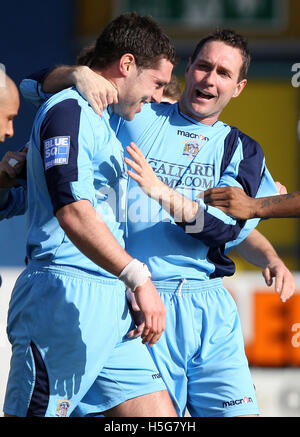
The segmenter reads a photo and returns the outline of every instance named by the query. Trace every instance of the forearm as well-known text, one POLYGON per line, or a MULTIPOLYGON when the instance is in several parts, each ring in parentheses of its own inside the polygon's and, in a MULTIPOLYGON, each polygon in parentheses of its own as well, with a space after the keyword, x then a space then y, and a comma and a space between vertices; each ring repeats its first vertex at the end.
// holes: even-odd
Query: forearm
POLYGON ((278 258, 278 254, 270 242, 258 231, 254 229, 243 242, 236 246, 236 251, 248 262, 261 268, 264 268, 274 260, 274 258, 278 258))
POLYGON ((283 195, 253 199, 253 205, 254 217, 265 218, 295 218, 300 216, 300 191, 298 191, 283 195))
POLYGON ((59 223, 75 246, 85 255, 95 263, 114 275, 118 276, 127 264, 133 259, 120 245, 114 237, 105 223, 93 208, 89 201, 85 200, 72 203, 58 210, 57 215, 59 223))
POLYGON ((198 203, 188 198, 177 192, 173 189, 162 183, 159 188, 154 189, 150 195, 153 199, 157 200, 164 209, 173 217, 176 222, 181 222, 188 223, 194 220, 197 214, 199 206, 198 203))
POLYGON ((89 68, 84 66, 68 66, 62 65, 55 68, 48 74, 44 80, 42 87, 43 91, 50 94, 55 93, 72 86, 76 85, 76 75, 84 69, 89 68))
POLYGON ((146 160, 142 152, 135 143, 131 142, 129 146, 126 149, 132 159, 125 157, 125 162, 135 171, 128 170, 128 175, 137 182, 146 194, 154 200, 160 203, 161 206, 174 218, 176 222, 189 222, 193 220, 197 214, 198 208, 197 202, 187 198, 165 184, 158 178, 150 165, 146 160))

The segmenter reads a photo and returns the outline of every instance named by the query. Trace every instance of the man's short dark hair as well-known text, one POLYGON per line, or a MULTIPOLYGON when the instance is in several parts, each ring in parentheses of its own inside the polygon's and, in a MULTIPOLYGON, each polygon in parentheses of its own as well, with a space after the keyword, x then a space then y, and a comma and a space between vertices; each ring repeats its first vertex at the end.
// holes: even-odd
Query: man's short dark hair
POLYGON ((137 67, 146 68, 154 68, 163 57, 175 65, 176 61, 176 52, 168 37, 159 25, 149 16, 141 16, 136 12, 122 14, 111 22, 110 22, 99 36, 94 45, 88 48, 84 49, 77 59, 77 64, 82 65, 87 65, 91 67, 102 68, 107 67, 119 59, 126 53, 130 53, 134 56, 137 67))
POLYGON ((239 76, 239 81, 247 77, 248 70, 250 65, 251 58, 246 38, 232 30, 228 29, 216 29, 215 31, 202 39, 200 41, 197 45, 193 53, 191 59, 192 64, 205 44, 212 41, 220 41, 232 47, 234 47, 240 50, 243 60, 239 76))

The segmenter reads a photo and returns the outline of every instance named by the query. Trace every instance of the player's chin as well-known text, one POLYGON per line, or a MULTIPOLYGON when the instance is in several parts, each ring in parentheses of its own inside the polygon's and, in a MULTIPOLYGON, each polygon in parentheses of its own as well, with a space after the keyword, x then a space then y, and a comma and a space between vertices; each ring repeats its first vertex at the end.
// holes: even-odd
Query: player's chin
POLYGON ((129 121, 133 120, 135 115, 135 113, 131 114, 123 114, 122 117, 124 120, 129 121))

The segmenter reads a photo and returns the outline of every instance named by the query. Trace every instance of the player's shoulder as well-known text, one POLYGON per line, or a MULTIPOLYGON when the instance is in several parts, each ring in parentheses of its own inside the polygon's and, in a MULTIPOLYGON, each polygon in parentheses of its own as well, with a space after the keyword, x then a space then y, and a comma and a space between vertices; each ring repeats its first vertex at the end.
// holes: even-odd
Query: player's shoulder
POLYGON ((230 131, 228 135, 229 137, 231 136, 237 140, 235 141, 240 142, 240 143, 245 150, 252 150, 260 153, 264 153, 261 146, 258 141, 257 141, 249 135, 242 131, 238 128, 234 126, 228 125, 230 127, 230 131))
POLYGON ((76 104, 80 106, 85 106, 87 103, 75 88, 68 88, 54 94, 44 103, 43 107, 45 110, 49 110, 51 108, 55 106, 58 108, 63 108, 67 109, 70 105, 71 107, 76 104))
POLYGON ((89 119, 89 122, 94 123, 101 123, 102 118, 97 115, 89 104, 79 93, 75 88, 68 88, 57 93, 52 96, 42 105, 41 109, 43 117, 52 116, 54 115, 58 118, 63 117, 64 119, 72 117, 72 114, 77 113, 80 118, 84 115, 84 117, 89 119))

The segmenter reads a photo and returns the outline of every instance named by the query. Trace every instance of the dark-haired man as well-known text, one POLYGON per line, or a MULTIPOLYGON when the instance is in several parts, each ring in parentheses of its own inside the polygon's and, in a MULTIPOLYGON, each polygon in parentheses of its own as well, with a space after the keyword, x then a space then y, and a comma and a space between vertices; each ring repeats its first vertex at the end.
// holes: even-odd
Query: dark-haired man
MULTIPOLYGON (((246 75, 250 57, 244 39, 233 32, 221 30, 200 42, 186 69, 186 85, 178 105, 146 104, 133 121, 122 121, 116 115, 109 118, 125 148, 133 140, 141 150, 132 143, 127 149, 126 163, 133 167, 127 193, 127 233, 126 243, 128 250, 149 265, 156 285, 167 307, 167 327, 159 342, 150 349, 181 416, 187 406, 192 416, 225 416, 252 415, 258 413, 254 389, 245 355, 240 324, 235 304, 222 285, 222 277, 234 274, 234 264, 226 255, 229 249, 235 246, 246 237, 257 222, 237 222, 214 208, 206 208, 199 198, 201 191, 210 186, 234 184, 242 187, 255 196, 264 193, 275 194, 276 187, 265 166, 262 150, 256 142, 236 129, 217 120, 232 97, 237 97, 246 85, 246 75), (182 211, 182 193, 187 197, 182 211), (186 223, 194 220, 197 211, 196 223, 186 223), (179 209, 179 217, 172 218, 179 209), (238 399, 242 402, 231 402, 238 399)), ((86 87, 80 90, 86 94, 94 87, 93 74, 86 69, 83 74, 92 74, 91 82, 86 75, 86 87)), ((52 92, 61 79, 53 86, 51 72, 43 83, 46 91, 52 92)), ((274 252, 264 259, 265 265, 271 265, 274 252)), ((80 406, 82 413, 97 412, 97 407, 91 410, 80 406)), ((53 73, 56 81, 59 76, 58 70, 53 73)))
MULTIPOLYGON (((18 279, 13 291, 8 314, 8 335, 13 347, 10 371, 4 406, 5 415, 50 417, 69 416, 89 391, 98 410, 109 416, 176 416, 172 401, 146 347, 138 340, 130 340, 125 336, 134 325, 126 300, 124 283, 133 289, 144 316, 143 342, 153 345, 160 337, 165 325, 165 308, 157 291, 151 281, 147 267, 124 250, 123 226, 117 221, 115 209, 104 202, 112 189, 121 194, 127 181, 122 148, 109 124, 110 114, 106 111, 99 117, 74 88, 52 96, 39 110, 34 122, 27 159, 28 226, 27 249, 28 266, 18 279)), ((118 101, 113 109, 126 120, 131 120, 145 102, 161 94, 164 84, 169 82, 175 60, 175 52, 167 37, 153 20, 133 13, 119 16, 103 31, 93 52, 93 69, 109 80, 118 91, 118 101), (140 39, 139 45, 135 43, 138 35, 140 39)), ((123 209, 121 200, 117 208, 123 209)))
MULTIPOLYGON (((162 181, 195 201, 202 190, 211 186, 233 185, 240 186, 254 197, 278 192, 265 166, 263 152, 256 142, 238 130, 218 120, 222 111, 232 98, 238 97, 247 83, 246 75, 250 57, 244 39, 232 32, 222 31, 201 41, 190 60, 186 70, 184 91, 177 105, 170 105, 165 109, 160 105, 147 105, 133 122, 124 122, 119 129, 118 136, 125 147, 132 141, 137 144, 147 159, 148 163, 134 145, 126 148, 130 158, 125 160, 134 170, 129 174, 134 180, 129 181, 128 193, 133 195, 128 202, 128 238, 126 242, 129 251, 139 256, 150 266, 154 282, 166 305, 168 317, 166 330, 159 343, 151 352, 166 381, 168 388, 183 410, 186 404, 192 416, 238 416, 258 414, 255 392, 245 355, 238 315, 232 298, 222 285, 222 277, 234 274, 234 265, 227 256, 228 250, 244 239, 258 222, 237 222, 212 207, 207 208, 199 199, 199 207, 192 202, 189 215, 185 207, 185 224, 166 215, 158 224, 154 222, 161 212, 160 205, 166 206, 169 211, 175 211, 176 196, 171 196, 161 185, 162 181), (140 193, 132 194, 137 190, 136 181, 144 192, 153 198, 149 223, 135 223, 130 214, 140 193), (199 231, 189 223, 195 215, 195 205, 200 219, 203 213, 203 228, 199 231)), ((149 202, 145 195, 144 206, 149 202)))

